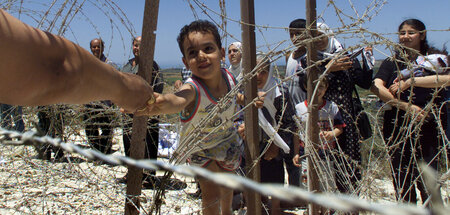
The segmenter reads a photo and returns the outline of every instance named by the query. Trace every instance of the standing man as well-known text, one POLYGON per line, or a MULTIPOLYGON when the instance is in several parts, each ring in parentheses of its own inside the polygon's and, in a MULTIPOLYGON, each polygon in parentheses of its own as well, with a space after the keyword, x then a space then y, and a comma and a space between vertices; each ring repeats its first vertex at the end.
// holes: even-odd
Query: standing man
MULTIPOLYGON (((159 140, 159 120, 157 115, 153 117, 149 118, 147 130, 146 134, 146 138, 145 159, 157 159, 158 146, 159 140)), ((123 67, 122 72, 134 74, 137 74, 139 68, 140 52, 140 46, 142 39, 141 35, 133 39, 132 43, 133 47, 132 47, 134 58, 130 59, 127 64, 123 67)), ((124 144, 125 154, 128 158, 130 155, 130 147, 132 132, 132 121, 133 115, 129 114, 124 116, 123 140, 124 144)), ((162 93, 164 86, 162 74, 160 72, 160 68, 158 64, 153 60, 153 66, 152 81, 151 85, 153 88, 154 92, 162 93)), ((148 188, 153 188, 155 180, 155 171, 151 171, 150 173, 144 173, 143 181, 145 181, 144 186, 148 188)), ((122 182, 126 182, 126 175, 123 180, 119 180, 122 182)))
MULTIPOLYGON (((112 153, 112 134, 113 129, 110 124, 111 122, 110 114, 104 110, 110 108, 112 104, 110 100, 105 100, 98 103, 92 103, 85 105, 86 109, 85 117, 85 121, 86 125, 85 130, 88 142, 93 148, 103 153, 108 154, 112 153)), ((97 38, 90 41, 90 49, 93 55, 101 61, 114 66, 112 62, 107 59, 103 53, 104 49, 104 40, 97 38)))

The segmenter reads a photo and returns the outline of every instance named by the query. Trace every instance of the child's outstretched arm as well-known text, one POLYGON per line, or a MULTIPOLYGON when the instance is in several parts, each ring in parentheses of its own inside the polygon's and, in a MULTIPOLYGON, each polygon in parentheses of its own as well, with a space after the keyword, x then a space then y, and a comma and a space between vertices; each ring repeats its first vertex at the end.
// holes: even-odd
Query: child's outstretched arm
POLYGON ((169 114, 178 113, 187 108, 194 103, 196 94, 195 90, 193 86, 189 84, 183 84, 178 92, 165 94, 153 93, 156 101, 152 104, 148 104, 147 108, 141 111, 138 110, 135 114, 136 116, 146 115, 150 116, 164 114, 169 114))

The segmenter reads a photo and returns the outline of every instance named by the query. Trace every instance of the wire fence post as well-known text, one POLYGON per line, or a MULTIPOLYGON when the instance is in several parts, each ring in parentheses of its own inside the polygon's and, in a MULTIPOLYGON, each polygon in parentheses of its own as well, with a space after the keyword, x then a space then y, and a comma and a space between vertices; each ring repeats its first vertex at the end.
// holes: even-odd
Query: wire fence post
MULTIPOLYGON (((140 55, 138 75, 139 75, 152 85, 153 81, 153 65, 154 51, 156 36, 155 32, 157 28, 157 24, 159 4, 159 0, 146 0, 145 5, 142 32, 142 40, 140 50, 140 55)), ((142 189, 142 185, 143 169, 132 166, 128 166, 127 188, 125 206, 125 214, 139 214, 140 203, 139 199, 142 189)), ((147 116, 135 116, 133 119, 132 133, 130 151, 131 158, 138 160, 144 158, 145 148, 145 142, 148 118, 147 116)))
MULTIPOLYGON (((319 75, 319 69, 315 66, 310 68, 310 66, 317 62, 317 53, 316 48, 313 42, 307 43, 307 63, 308 67, 307 76, 307 87, 308 109, 309 114, 307 124, 307 139, 305 147, 305 154, 310 155, 314 154, 315 147, 319 142, 318 114, 318 106, 317 95, 313 93, 316 86, 319 75)), ((317 35, 316 18, 316 0, 306 0, 306 13, 307 35, 312 38, 317 35)), ((314 164, 312 155, 307 157, 308 163, 307 167, 308 179, 308 190, 311 192, 320 192, 319 185, 319 178, 317 174, 316 166, 314 164)), ((309 206, 309 215, 320 214, 320 208, 318 205, 310 203, 309 206)))
MULTIPOLYGON (((256 64, 256 54, 255 33, 255 29, 254 25, 255 21, 254 8, 254 0, 241 0, 241 21, 243 48, 242 58, 243 62, 243 70, 244 76, 251 73, 256 64)), ((260 167, 259 163, 254 164, 258 157, 259 153, 258 117, 256 108, 253 106, 246 109, 244 113, 245 127, 245 141, 247 146, 246 149, 246 165, 247 175, 251 180, 259 182, 260 180, 260 167)), ((258 215, 261 214, 261 199, 259 194, 253 191, 247 191, 246 192, 248 214, 254 214, 258 215)), ((245 105, 251 103, 253 99, 257 97, 257 93, 256 91, 257 87, 256 76, 254 76, 244 88, 245 94, 245 105)))

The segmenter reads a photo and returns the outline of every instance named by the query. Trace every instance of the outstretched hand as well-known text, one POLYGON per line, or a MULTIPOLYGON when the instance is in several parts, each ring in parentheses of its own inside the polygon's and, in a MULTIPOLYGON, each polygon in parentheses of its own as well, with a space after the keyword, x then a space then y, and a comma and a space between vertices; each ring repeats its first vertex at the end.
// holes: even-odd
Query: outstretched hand
POLYGON ((124 87, 120 89, 125 89, 121 93, 116 96, 111 101, 120 107, 122 112, 127 113, 134 113, 143 108, 147 106, 148 101, 153 97, 153 89, 145 80, 138 76, 133 74, 123 73, 119 73, 122 77, 124 87))
POLYGON ((161 108, 158 107, 158 104, 162 104, 161 103, 163 99, 163 95, 162 97, 161 94, 154 92, 152 97, 148 100, 146 106, 145 106, 142 108, 133 113, 136 116, 151 116, 161 114, 162 112, 161 108))

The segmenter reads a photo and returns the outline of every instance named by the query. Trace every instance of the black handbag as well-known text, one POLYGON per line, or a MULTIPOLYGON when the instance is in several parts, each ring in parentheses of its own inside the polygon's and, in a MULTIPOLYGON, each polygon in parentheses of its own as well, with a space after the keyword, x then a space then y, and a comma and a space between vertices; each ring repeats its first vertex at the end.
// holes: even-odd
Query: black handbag
POLYGON ((364 140, 369 139, 372 135, 372 128, 370 122, 370 120, 366 112, 365 112, 361 102, 357 91, 354 87, 354 91, 356 95, 356 99, 354 96, 352 99, 354 111, 354 121, 356 125, 357 130, 361 139, 364 140))

